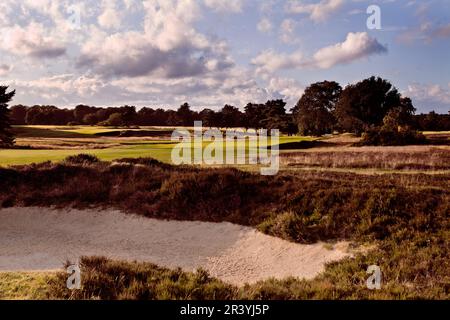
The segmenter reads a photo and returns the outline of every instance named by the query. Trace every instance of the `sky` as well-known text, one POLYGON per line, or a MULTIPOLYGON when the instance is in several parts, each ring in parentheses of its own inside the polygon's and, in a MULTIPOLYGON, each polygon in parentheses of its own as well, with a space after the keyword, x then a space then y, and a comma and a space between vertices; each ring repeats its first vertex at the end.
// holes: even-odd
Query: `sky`
POLYGON ((447 113, 450 109, 450 1, 446 0, 284 0, 84 0, 1 0, 0 5, 0 84, 17 90, 13 104, 35 105, 39 104, 73 107, 79 104, 102 106, 132 105, 175 109, 186 101, 195 109, 211 108, 216 110, 229 103, 242 109, 248 102, 264 102, 269 99, 285 99, 288 109, 292 108, 310 84, 319 81, 336 81, 345 86, 373 75, 387 79, 404 95, 412 99, 418 113, 432 111, 447 113), (367 8, 376 5, 375 12, 367 8))

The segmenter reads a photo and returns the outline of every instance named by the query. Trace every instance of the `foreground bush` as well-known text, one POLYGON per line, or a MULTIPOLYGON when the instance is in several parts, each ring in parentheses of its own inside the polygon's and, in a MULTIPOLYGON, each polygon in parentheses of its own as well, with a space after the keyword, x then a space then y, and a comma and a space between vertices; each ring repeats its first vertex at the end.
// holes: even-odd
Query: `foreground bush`
POLYGON ((356 144, 358 146, 391 146, 414 145, 419 145, 426 144, 427 140, 423 134, 411 129, 407 128, 399 130, 381 127, 382 128, 376 127, 370 129, 363 134, 361 141, 356 144))
POLYGON ((77 154, 79 155, 68 156, 62 161, 68 164, 79 164, 83 165, 95 163, 100 161, 95 155, 85 154, 77 154))
POLYGON ((197 300, 218 299, 223 300, 232 298, 235 294, 235 288, 209 276, 204 270, 199 270, 195 273, 187 273, 179 269, 171 270, 148 263, 133 263, 109 260, 101 257, 83 257, 80 262, 80 266, 82 273, 82 290, 69 291, 66 287, 67 273, 60 273, 49 282, 49 298, 78 299, 152 299, 156 300, 193 299, 197 300))
MULTIPOLYGON (((187 220, 224 221, 256 227, 266 233, 294 242, 307 243, 345 239, 358 243, 368 243, 377 248, 367 254, 330 265, 322 276, 308 282, 297 280, 267 281, 241 289, 235 294, 236 290, 202 274, 203 283, 192 275, 183 275, 178 271, 159 269, 155 266, 129 265, 100 259, 84 261, 89 274, 83 292, 77 293, 76 298, 133 299, 187 298, 206 299, 214 297, 269 298, 291 299, 304 298, 449 298, 450 240, 450 192, 448 188, 449 174, 399 174, 365 175, 331 172, 303 172, 299 174, 282 174, 272 177, 262 176, 233 169, 202 169, 190 167, 176 167, 146 159, 135 160, 123 159, 112 164, 105 162, 94 162, 87 166, 81 164, 51 163, 0 169, 0 207, 15 206, 71 206, 75 207, 110 206, 150 217, 187 220), (379 265, 383 271, 383 290, 375 292, 365 290, 366 268, 373 263, 379 265)), ((67 298, 67 291, 55 291, 55 296, 67 298)))
POLYGON ((150 159, 134 160, 135 165, 125 158, 112 165, 106 162, 94 162, 88 166, 72 163, 48 163, 4 169, 0 167, 0 206, 71 206, 81 208, 95 206, 111 206, 150 217, 183 220, 200 220, 214 222, 226 221, 243 225, 258 227, 265 232, 291 241, 308 243, 320 240, 347 239, 362 241, 381 240, 402 232, 407 235, 426 231, 435 232, 450 223, 448 218, 450 193, 448 189, 448 175, 407 174, 361 175, 342 173, 307 172, 295 175, 282 174, 272 177, 263 176, 233 169, 201 169, 189 167, 179 167, 162 164, 150 159))
POLYGON ((60 272, 49 278, 36 289, 41 292, 38 298, 51 299, 155 300, 174 300, 178 299, 199 300, 215 299, 222 300, 242 299, 247 300, 291 300, 314 299, 444 299, 450 298, 449 278, 445 269, 447 251, 428 248, 414 249, 414 244, 401 244, 391 255, 386 255, 389 243, 364 255, 359 253, 355 258, 348 258, 342 261, 329 264, 324 273, 312 280, 289 278, 282 280, 270 279, 253 284, 248 284, 239 288, 211 277, 203 270, 198 270, 194 273, 185 272, 180 269, 171 270, 147 263, 116 261, 100 257, 82 257, 80 264, 82 275, 82 285, 80 290, 70 290, 66 288, 67 273, 60 272), (371 264, 379 264, 383 273, 381 290, 369 290, 366 286, 367 275, 365 271, 371 264), (428 275, 431 269, 438 272, 436 277, 421 277, 413 283, 409 277, 423 273, 428 275), (409 267, 398 268, 398 264, 409 267))

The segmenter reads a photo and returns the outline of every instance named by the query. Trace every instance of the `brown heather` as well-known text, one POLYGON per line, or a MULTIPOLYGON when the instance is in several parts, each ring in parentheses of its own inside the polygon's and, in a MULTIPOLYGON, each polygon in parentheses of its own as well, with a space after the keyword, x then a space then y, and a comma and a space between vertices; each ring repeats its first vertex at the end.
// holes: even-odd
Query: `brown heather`
POLYGON ((281 281, 269 280, 239 289, 209 278, 202 270, 199 275, 167 270, 152 265, 110 261, 102 258, 84 258, 83 265, 89 279, 81 291, 71 296, 60 282, 50 282, 50 296, 61 298, 141 299, 180 298, 196 299, 213 298, 286 299, 423 298, 449 299, 450 295, 450 260, 449 233, 450 193, 449 188, 450 174, 399 174, 361 175, 350 173, 307 171, 295 174, 286 172, 270 178, 234 169, 204 169, 170 166, 151 159, 123 159, 112 164, 86 156, 80 156, 61 163, 44 163, 35 165, 0 168, 0 206, 113 207, 150 217, 185 220, 224 221, 253 226, 266 233, 300 243, 346 239, 356 244, 375 245, 370 252, 329 265, 323 274, 311 281, 289 279, 281 281), (383 289, 378 292, 365 289, 366 267, 372 264, 378 264, 383 271, 383 289))

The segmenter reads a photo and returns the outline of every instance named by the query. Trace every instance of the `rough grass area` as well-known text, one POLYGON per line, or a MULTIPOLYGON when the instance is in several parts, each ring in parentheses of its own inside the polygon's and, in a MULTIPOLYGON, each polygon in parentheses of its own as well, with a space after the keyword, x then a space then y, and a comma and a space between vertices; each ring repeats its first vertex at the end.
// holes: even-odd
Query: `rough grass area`
POLYGON ((330 168, 370 169, 414 170, 450 170, 450 147, 443 146, 439 147, 423 146, 409 146, 407 147, 372 147, 350 148, 346 147, 338 149, 323 149, 319 151, 303 152, 287 152, 281 154, 281 163, 290 167, 330 168))
MULTIPOLYGON (((331 265, 323 275, 311 282, 293 280, 264 282, 245 289, 242 297, 259 298, 449 298, 450 244, 450 193, 448 186, 450 175, 400 174, 369 175, 365 176, 348 173, 305 172, 300 174, 284 174, 268 177, 232 169, 203 169, 188 167, 176 167, 150 159, 123 159, 114 163, 100 162, 95 158, 77 157, 58 164, 51 163, 0 169, 0 207, 17 206, 34 206, 113 207, 150 217, 181 220, 226 221, 255 227, 265 232, 294 242, 307 243, 345 239, 374 246, 378 248, 368 254, 331 265), (369 264, 377 264, 382 268, 385 286, 382 291, 369 292, 364 289, 365 271, 369 264)), ((139 297, 142 288, 136 290, 135 296, 127 289, 117 295, 104 297, 139 297)), ((95 291, 87 291, 82 297, 94 297, 95 291)), ((139 285, 129 279, 130 290, 139 285)), ((211 291, 199 293, 209 297, 211 291)), ((119 275, 104 275, 113 278, 119 275)), ((146 282, 146 276, 139 281, 146 282)))
POLYGON ((263 299, 289 300, 308 299, 449 299, 449 279, 444 268, 449 265, 445 258, 445 253, 441 253, 436 249, 425 248, 420 244, 421 249, 413 249, 417 245, 412 243, 408 245, 401 245, 396 248, 393 255, 385 255, 392 249, 383 246, 366 254, 361 254, 327 266, 326 271, 313 280, 303 280, 292 278, 281 280, 270 279, 238 288, 211 277, 203 270, 198 270, 194 273, 184 272, 180 269, 171 270, 147 263, 116 261, 100 257, 83 257, 80 261, 82 285, 80 290, 67 290, 66 283, 69 274, 62 272, 48 274, 26 273, 0 273, 0 298, 5 299, 102 299, 106 300, 129 299, 149 300, 180 299, 198 300, 213 299, 227 300, 240 299, 250 300, 263 299), (364 270, 371 264, 379 264, 383 272, 381 290, 369 290, 366 286, 367 275, 364 270), (418 286, 416 282, 411 282, 410 278, 422 273, 429 275, 439 269, 438 277, 434 276, 418 286), (398 264, 414 266, 409 269, 398 268, 398 264))
POLYGON ((162 268, 150 263, 134 263, 110 260, 100 257, 83 257, 80 262, 82 281, 82 290, 69 291, 66 287, 67 273, 59 272, 49 283, 49 290, 50 298, 77 299, 154 299, 158 300, 173 299, 194 299, 198 300, 213 299, 232 299, 236 294, 236 288, 210 277, 206 271, 199 269, 194 273, 184 272, 180 269, 171 270, 166 268, 162 268))
POLYGON ((26 272, 0 272, 0 300, 8 299, 10 300, 15 299, 19 300, 30 299, 47 299, 49 295, 50 285, 50 280, 56 276, 50 273, 26 272))
POLYGON ((186 220, 200 220, 214 222, 226 221, 239 224, 258 227, 265 232, 296 242, 314 242, 318 240, 341 239, 368 240, 383 239, 402 231, 406 235, 424 231, 433 232, 449 225, 449 174, 433 175, 418 174, 404 175, 389 174, 370 176, 361 176, 349 173, 306 172, 299 174, 282 174, 268 177, 232 169, 207 169, 173 166, 150 159, 121 159, 112 164, 108 162, 74 162, 75 157, 61 163, 48 163, 4 169, 0 169, 0 206, 71 206, 79 208, 94 206, 109 206, 155 218, 186 220))

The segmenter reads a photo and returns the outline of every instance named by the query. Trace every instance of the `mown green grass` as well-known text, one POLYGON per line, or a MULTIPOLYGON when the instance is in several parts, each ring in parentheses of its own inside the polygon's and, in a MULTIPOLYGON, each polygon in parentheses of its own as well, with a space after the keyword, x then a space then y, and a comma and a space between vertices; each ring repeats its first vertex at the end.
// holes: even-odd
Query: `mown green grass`
POLYGON ((9 165, 20 165, 50 161, 54 162, 62 160, 68 156, 83 153, 91 154, 97 156, 100 160, 110 161, 121 158, 128 157, 134 158, 141 157, 152 157, 160 161, 169 163, 171 158, 171 152, 173 145, 163 144, 152 144, 151 146, 145 144, 139 145, 118 147, 103 149, 84 149, 80 150, 74 149, 70 150, 52 149, 47 150, 7 149, 0 150, 0 165, 6 166, 9 165))
MULTIPOLYGON (((101 144, 113 143, 119 146, 101 149, 73 149, 68 148, 48 149, 0 149, 0 166, 17 165, 21 165, 51 161, 53 162, 62 160, 68 156, 83 153, 91 154, 97 156, 100 160, 111 161, 117 159, 126 158, 150 157, 166 163, 171 163, 171 154, 172 150, 177 143, 169 140, 151 140, 136 139, 132 140, 116 138, 117 139, 110 139, 102 137, 96 137, 95 134, 113 131, 125 130, 108 127, 101 127, 79 126, 75 127, 65 126, 16 126, 14 130, 17 130, 19 139, 27 139, 26 142, 29 143, 29 138, 39 138, 41 143, 48 138, 48 145, 55 145, 57 144, 74 145, 73 137, 77 139, 76 144, 82 144, 84 137, 87 143, 97 142, 101 144)), ((314 139, 309 137, 289 136, 283 136, 279 138, 281 144, 310 140, 314 139)), ((202 146, 203 150, 211 142, 204 142, 202 146)), ((242 146, 243 142, 236 143, 236 147, 242 146)), ((248 153, 248 143, 246 143, 246 152, 248 153)), ((149 127, 143 127, 141 130, 149 129, 149 127)), ((160 127, 155 130, 163 130, 160 127)), ((192 148, 192 154, 194 154, 194 148, 192 148)))

